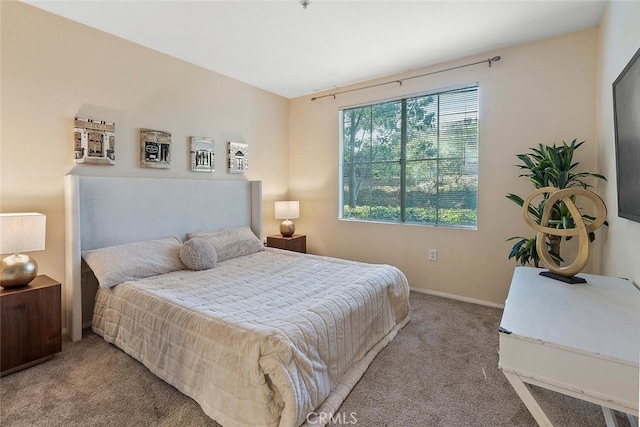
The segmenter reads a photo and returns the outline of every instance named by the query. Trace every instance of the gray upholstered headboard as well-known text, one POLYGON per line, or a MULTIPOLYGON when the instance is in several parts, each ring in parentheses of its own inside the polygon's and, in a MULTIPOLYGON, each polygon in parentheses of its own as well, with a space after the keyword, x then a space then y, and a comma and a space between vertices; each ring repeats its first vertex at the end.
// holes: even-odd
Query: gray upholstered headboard
POLYGON ((66 281, 67 329, 72 340, 78 340, 82 338, 81 251, 132 242, 160 238, 178 234, 183 240, 188 232, 202 231, 244 226, 250 226, 258 237, 262 239, 262 208, 261 181, 244 181, 189 179, 104 177, 67 175, 65 179, 66 263, 66 281))

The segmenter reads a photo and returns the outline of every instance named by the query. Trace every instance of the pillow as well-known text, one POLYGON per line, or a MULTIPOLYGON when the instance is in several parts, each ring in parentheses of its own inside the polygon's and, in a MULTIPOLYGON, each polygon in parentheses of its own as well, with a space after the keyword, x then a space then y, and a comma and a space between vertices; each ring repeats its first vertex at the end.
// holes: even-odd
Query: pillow
POLYGON ((217 262, 248 255, 265 250, 263 244, 248 227, 235 228, 227 229, 215 232, 200 232, 188 234, 188 239, 199 238, 206 240, 213 245, 217 253, 217 262))
POLYGON ((192 238, 183 244, 179 253, 180 259, 187 268, 191 270, 204 270, 214 268, 217 262, 217 253, 213 245, 206 240, 199 238, 192 238))
POLYGON ((82 255, 86 262, 90 266, 99 282, 100 286, 107 288, 114 286, 122 282, 156 275, 184 269, 185 267, 178 256, 182 243, 178 236, 172 236, 161 239, 136 242, 86 251, 83 251, 82 255))

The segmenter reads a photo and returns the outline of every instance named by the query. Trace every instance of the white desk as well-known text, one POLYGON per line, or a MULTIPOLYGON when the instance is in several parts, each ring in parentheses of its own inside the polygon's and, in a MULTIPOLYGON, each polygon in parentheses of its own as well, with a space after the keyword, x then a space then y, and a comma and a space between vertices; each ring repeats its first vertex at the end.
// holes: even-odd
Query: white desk
MULTIPOLYGON (((540 426, 553 426, 531 392, 528 385, 532 384, 601 405, 607 425, 616 425, 611 409, 638 416, 640 339, 640 292, 629 280, 585 274, 578 274, 587 280, 587 284, 568 284, 538 275, 541 269, 529 267, 516 267, 501 322, 499 366, 507 378, 540 426)), ((635 420, 632 416, 628 417, 633 426, 635 420)))

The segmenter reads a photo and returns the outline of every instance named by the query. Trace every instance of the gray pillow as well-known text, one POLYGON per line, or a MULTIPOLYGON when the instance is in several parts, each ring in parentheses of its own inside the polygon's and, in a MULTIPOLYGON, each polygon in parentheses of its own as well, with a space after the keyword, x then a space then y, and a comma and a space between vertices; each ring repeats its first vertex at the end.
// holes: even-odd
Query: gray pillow
POLYGON ((204 239, 213 245, 217 253, 217 261, 219 262, 238 257, 249 255, 260 251, 264 251, 265 249, 262 243, 251 230, 250 227, 243 227, 226 229, 215 232, 206 232, 188 233, 188 239, 199 238, 204 239))
POLYGON ((108 247, 82 252, 82 256, 93 271, 100 285, 106 288, 114 286, 122 282, 156 275, 184 269, 184 265, 179 258, 179 251, 182 245, 181 240, 176 236, 171 236, 162 239, 143 241, 108 247))
POLYGON ((204 270, 214 268, 217 262, 217 253, 213 245, 209 242, 200 238, 192 238, 183 244, 179 253, 180 260, 184 263, 185 266, 191 270, 204 270))

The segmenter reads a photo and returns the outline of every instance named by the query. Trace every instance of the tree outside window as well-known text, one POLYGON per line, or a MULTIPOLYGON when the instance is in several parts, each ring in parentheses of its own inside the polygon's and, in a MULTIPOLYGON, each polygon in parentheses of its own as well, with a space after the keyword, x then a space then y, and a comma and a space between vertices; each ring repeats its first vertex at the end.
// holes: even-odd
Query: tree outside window
POLYGON ((351 108, 341 110, 341 145, 342 149, 340 218, 381 222, 408 223, 475 228, 477 224, 478 152, 478 85, 463 88, 351 108))

